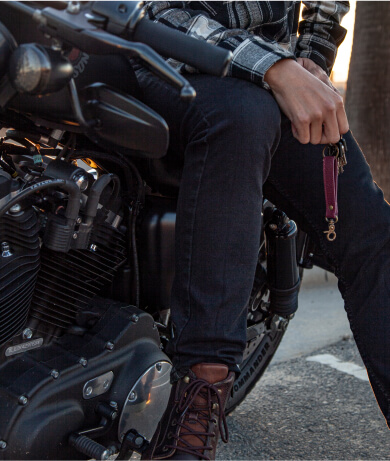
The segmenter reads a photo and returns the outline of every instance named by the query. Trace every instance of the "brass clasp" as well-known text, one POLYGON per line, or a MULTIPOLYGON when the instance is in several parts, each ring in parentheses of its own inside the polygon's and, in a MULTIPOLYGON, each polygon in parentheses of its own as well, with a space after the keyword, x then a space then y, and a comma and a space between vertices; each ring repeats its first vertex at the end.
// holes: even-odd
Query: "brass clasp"
POLYGON ((336 238, 335 225, 337 221, 337 217, 335 222, 333 219, 327 220, 328 221, 328 225, 329 227, 327 231, 323 231, 324 234, 326 232, 328 241, 334 241, 336 238))

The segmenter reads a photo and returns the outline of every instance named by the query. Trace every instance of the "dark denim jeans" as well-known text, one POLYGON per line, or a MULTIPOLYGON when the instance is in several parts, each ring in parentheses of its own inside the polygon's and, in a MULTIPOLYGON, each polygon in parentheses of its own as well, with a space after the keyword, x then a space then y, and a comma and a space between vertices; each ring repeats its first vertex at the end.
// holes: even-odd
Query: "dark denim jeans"
POLYGON ((140 71, 138 76, 144 93, 143 100, 164 117, 169 124, 171 135, 171 148, 166 160, 183 169, 178 203, 176 233, 176 274, 172 294, 172 314, 175 335, 171 345, 174 356, 174 367, 178 370, 202 361, 227 363, 231 368, 240 363, 246 339, 246 307, 252 287, 258 252, 263 191, 268 199, 288 214, 318 245, 335 268, 353 334, 369 375, 372 386, 382 411, 389 423, 390 413, 390 206, 384 201, 382 192, 373 181, 370 170, 358 145, 350 133, 345 136, 348 147, 348 164, 339 179, 339 220, 336 226, 337 238, 333 243, 326 240, 325 203, 322 173, 322 146, 302 145, 292 135, 289 121, 281 114, 273 97, 266 91, 248 82, 230 78, 221 79, 204 75, 189 76, 189 80, 197 91, 197 98, 190 104, 180 101, 177 91, 145 71, 140 71))

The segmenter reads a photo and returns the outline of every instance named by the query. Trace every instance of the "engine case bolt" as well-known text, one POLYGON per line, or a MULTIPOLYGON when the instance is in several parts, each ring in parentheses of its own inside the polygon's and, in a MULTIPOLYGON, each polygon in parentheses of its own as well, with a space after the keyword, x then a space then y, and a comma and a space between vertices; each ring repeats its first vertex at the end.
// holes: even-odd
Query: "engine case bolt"
POLYGON ((0 449, 5 449, 7 447, 7 443, 5 441, 1 440, 0 441, 0 449))
POLYGON ((5 258, 12 256, 12 252, 10 250, 9 243, 7 242, 2 242, 1 245, 1 249, 2 257, 5 258))
POLYGON ((82 222, 82 218, 80 217, 78 217, 76 221, 77 224, 81 224, 82 222))
POLYGON ((76 232, 74 232, 72 237, 73 239, 77 239, 78 235, 76 232))
POLYGON ((96 252, 97 250, 97 245, 95 244, 91 244, 89 248, 91 251, 96 252))
POLYGON ((78 14, 80 11, 81 7, 79 2, 75 1, 71 1, 70 3, 69 1, 66 11, 71 14, 78 14))
POLYGON ((104 389, 108 389, 110 385, 110 381, 109 380, 105 380, 107 381, 104 381, 103 386, 104 389))
POLYGON ((86 367, 88 363, 87 359, 83 357, 82 357, 79 359, 79 363, 84 367, 86 367))
POLYGON ((139 316, 137 314, 133 314, 130 319, 133 323, 137 323, 139 319, 139 316))
POLYGON ((53 379, 57 379, 58 378, 60 374, 58 370, 54 369, 53 369, 50 374, 53 378, 53 379))
POLYGON ((90 386, 88 386, 85 391, 85 395, 88 396, 90 396, 92 394, 93 390, 94 389, 90 386))
POLYGON ((15 205, 11 207, 9 211, 11 214, 15 214, 20 212, 21 210, 21 205, 19 204, 15 204, 15 205))
POLYGON ((30 328, 27 328, 23 331, 22 335, 23 339, 31 339, 33 335, 33 333, 31 329, 30 328))
POLYGON ((136 400, 137 399, 137 395, 136 392, 132 391, 129 396, 128 399, 128 400, 132 402, 136 400))
POLYGON ((271 230, 276 230, 277 229, 277 225, 275 224, 270 224, 269 226, 271 230))
POLYGON ((161 363, 157 363, 156 366, 157 371, 160 372, 162 369, 162 364, 161 363))
POLYGON ((118 410, 118 403, 115 401, 110 401, 110 405, 113 409, 118 410))
POLYGON ((106 349, 111 351, 112 350, 114 349, 114 344, 110 341, 106 343, 105 347, 106 349))
POLYGON ((19 404, 24 406, 25 405, 28 403, 28 398, 25 396, 23 395, 19 397, 18 402, 19 404))

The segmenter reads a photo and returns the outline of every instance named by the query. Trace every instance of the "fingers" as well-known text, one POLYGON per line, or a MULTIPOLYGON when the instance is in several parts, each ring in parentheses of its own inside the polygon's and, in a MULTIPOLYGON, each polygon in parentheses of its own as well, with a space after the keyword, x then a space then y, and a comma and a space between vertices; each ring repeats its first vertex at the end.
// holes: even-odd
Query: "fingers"
POLYGON ((340 139, 340 133, 336 113, 332 113, 334 114, 330 114, 326 121, 323 125, 322 135, 319 144, 337 143, 340 139))
POLYGON ((349 126, 342 98, 338 95, 326 89, 323 98, 310 105, 306 105, 301 112, 295 113, 292 122, 294 126, 293 134, 296 139, 303 144, 311 143, 315 145, 320 144, 337 143, 342 135, 348 132, 349 126))
POLYGON ((342 100, 340 104, 336 113, 337 118, 337 122, 340 134, 342 135, 348 132, 349 130, 349 125, 344 106, 342 100))
POLYGON ((274 96, 281 110, 291 120, 293 136, 301 143, 324 144, 338 142, 341 134, 345 133, 349 130, 348 122, 341 96, 335 92, 324 71, 313 62, 308 62, 303 66, 292 60, 281 60, 272 66, 265 75, 265 80, 271 88, 274 96), (315 77, 312 72, 306 68, 306 64, 316 73, 319 72, 319 78, 315 77))

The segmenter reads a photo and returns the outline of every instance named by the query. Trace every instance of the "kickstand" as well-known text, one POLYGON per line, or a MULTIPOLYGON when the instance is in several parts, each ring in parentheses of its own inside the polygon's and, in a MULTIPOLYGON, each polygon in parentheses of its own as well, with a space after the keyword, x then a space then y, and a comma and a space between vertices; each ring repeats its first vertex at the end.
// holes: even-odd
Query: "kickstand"
POLYGON ((121 461, 125 461, 129 460, 133 453, 135 451, 140 454, 146 449, 149 444, 147 440, 134 429, 130 429, 124 436, 122 441, 121 448, 116 460, 121 461))

